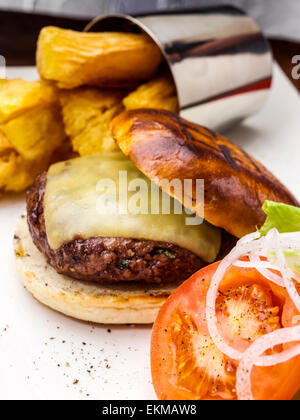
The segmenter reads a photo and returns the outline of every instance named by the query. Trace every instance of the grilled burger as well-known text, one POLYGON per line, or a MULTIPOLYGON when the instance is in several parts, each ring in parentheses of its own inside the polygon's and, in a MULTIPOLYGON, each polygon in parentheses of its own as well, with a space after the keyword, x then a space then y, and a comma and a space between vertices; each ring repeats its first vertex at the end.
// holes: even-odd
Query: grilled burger
MULTIPOLYGON (((84 157, 53 165, 48 172, 40 175, 27 195, 27 226, 24 218, 20 222, 15 238, 17 264, 25 285, 38 300, 53 308, 73 317, 95 322, 138 323, 153 322, 160 306, 171 292, 184 280, 203 266, 214 261, 234 244, 237 238, 251 232, 264 223, 264 215, 261 209, 263 202, 268 199, 298 206, 296 199, 279 181, 258 162, 226 139, 207 129, 188 122, 171 113, 152 110, 138 110, 124 112, 114 120, 112 126, 113 135, 122 152, 84 157), (202 224, 186 225, 186 214, 177 214, 174 210, 174 203, 183 200, 174 189, 166 190, 164 181, 178 179, 184 184, 185 179, 204 179, 204 220, 202 224), (164 214, 160 208, 157 214, 151 214, 150 204, 153 185, 158 185, 163 190, 162 195, 171 194, 171 214, 164 214), (138 201, 146 198, 147 208, 137 214, 121 212, 125 199, 138 201), (101 182, 108 179, 115 182, 106 184, 105 195, 108 204, 104 213, 98 199, 104 190, 101 182), (142 180, 137 189, 127 190, 127 184, 138 179, 142 180), (120 172, 126 173, 126 185, 120 181, 120 172), (111 199, 118 196, 117 203, 111 199)), ((192 189, 188 200, 182 203, 197 215, 202 216, 202 210, 194 205, 196 191, 192 189)))
MULTIPOLYGON (((47 181, 47 174, 43 173, 37 179, 27 196, 27 211, 28 223, 31 235, 36 246, 45 256, 49 264, 58 272, 80 280, 98 282, 105 282, 112 283, 137 281, 147 283, 168 283, 184 279, 205 265, 204 261, 194 253, 170 242, 124 237, 111 237, 99 236, 86 238, 82 230, 77 234, 75 239, 65 242, 60 247, 51 247, 49 243, 45 221, 45 213, 44 204, 47 181)), ((97 159, 93 158, 95 162, 102 164, 104 157, 100 155, 97 159)), ((218 233, 216 230, 216 252, 219 247, 218 233)), ((81 162, 89 163, 91 159, 80 158, 81 162)), ((70 219, 69 223, 76 225, 76 220, 70 219)), ((67 162, 71 165, 75 162, 67 162)))

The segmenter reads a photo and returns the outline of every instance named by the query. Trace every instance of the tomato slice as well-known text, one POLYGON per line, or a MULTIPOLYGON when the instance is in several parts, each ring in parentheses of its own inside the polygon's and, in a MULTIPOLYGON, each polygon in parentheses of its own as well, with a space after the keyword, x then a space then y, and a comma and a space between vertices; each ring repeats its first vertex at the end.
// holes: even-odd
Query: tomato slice
MULTIPOLYGON (((153 328, 151 347, 151 364, 153 384, 158 398, 172 400, 214 399, 233 400, 237 399, 235 385, 238 362, 230 359, 219 351, 213 342, 209 334, 205 317, 206 297, 210 282, 218 266, 216 263, 201 270, 179 287, 169 298, 160 311, 153 328)), ((294 320, 298 313, 286 290, 270 282, 254 269, 246 268, 232 267, 223 280, 221 284, 216 304, 218 326, 227 343, 240 351, 244 351, 260 336, 279 329, 295 325, 294 320)), ((268 368, 254 367, 251 377, 254 399, 263 400, 268 399, 279 400, 292 399, 300 386, 300 355, 288 362, 268 368)), ((283 351, 283 345, 267 353, 283 351)))

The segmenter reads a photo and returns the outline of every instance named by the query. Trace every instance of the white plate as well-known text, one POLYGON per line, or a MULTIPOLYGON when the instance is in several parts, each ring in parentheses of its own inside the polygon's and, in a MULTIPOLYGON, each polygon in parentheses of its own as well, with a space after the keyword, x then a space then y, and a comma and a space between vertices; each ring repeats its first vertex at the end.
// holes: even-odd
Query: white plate
MULTIPOLYGON (((52 311, 36 302, 22 287, 15 269, 12 245, 12 239, 17 218, 25 209, 23 194, 16 197, 7 197, 0 200, 0 279, 1 283, 0 308, 0 399, 7 399, 137 399, 154 399, 155 395, 152 387, 149 362, 150 327, 115 327, 93 326, 70 319, 52 311)), ((280 70, 276 66, 274 86, 270 99, 260 114, 251 117, 242 125, 228 133, 231 139, 251 153, 269 168, 300 198, 299 158, 300 152, 300 96, 280 70)), ((36 77, 34 69, 8 69, 8 77, 24 77, 31 79, 36 77)))

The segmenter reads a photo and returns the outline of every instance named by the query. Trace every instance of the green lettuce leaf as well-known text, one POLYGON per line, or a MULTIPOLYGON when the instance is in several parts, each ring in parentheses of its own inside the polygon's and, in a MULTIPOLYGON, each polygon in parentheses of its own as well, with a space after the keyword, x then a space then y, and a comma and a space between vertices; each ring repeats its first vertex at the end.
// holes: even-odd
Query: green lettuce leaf
MULTIPOLYGON (((281 203, 278 203, 270 201, 266 201, 263 206, 263 211, 267 214, 267 218, 265 223, 259 231, 263 237, 265 235, 272 229, 275 228, 281 233, 285 233, 296 232, 300 231, 300 208, 299 208, 281 203)), ((297 250, 293 251, 285 251, 285 255, 287 262, 288 267, 298 274, 300 274, 300 251, 297 250)))
POLYGON ((266 201, 263 206, 263 209, 267 216, 266 222, 259 231, 263 237, 272 229, 275 228, 281 233, 297 232, 300 231, 300 208, 288 205, 282 203, 278 203, 270 201, 266 201))

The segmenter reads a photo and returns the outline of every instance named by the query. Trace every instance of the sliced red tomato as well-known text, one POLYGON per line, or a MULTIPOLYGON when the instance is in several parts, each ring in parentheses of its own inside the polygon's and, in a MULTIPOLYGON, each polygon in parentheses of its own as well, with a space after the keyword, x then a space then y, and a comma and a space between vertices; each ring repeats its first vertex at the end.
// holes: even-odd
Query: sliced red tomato
MULTIPOLYGON (((206 297, 210 282, 218 266, 216 263, 201 270, 190 278, 173 293, 161 309, 153 328, 151 347, 151 364, 153 384, 159 399, 184 400, 218 399, 231 400, 237 399, 236 390, 236 373, 238 362, 230 359, 219 351, 209 335, 206 320, 206 297)), ((292 326, 299 315, 286 290, 267 280, 254 269, 232 267, 221 283, 216 306, 219 328, 227 343, 241 352, 246 350, 257 337, 279 329, 292 326)), ((300 386, 300 356, 289 361, 269 368, 254 367, 251 376, 253 397, 258 400, 284 400, 293 398, 300 386)), ((268 354, 282 351, 283 347, 279 346, 274 350, 270 350, 268 354)))

